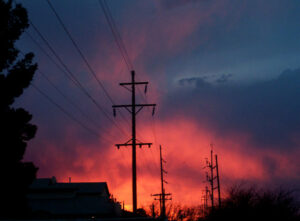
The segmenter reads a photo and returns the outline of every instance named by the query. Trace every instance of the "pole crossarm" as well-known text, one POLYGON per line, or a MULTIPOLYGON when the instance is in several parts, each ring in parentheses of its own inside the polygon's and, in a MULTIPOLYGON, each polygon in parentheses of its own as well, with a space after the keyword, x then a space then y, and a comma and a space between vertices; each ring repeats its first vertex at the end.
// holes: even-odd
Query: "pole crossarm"
POLYGON ((151 196, 161 196, 161 194, 151 194, 151 196))
MULTIPOLYGON (((134 107, 133 106, 132 104, 129 104, 125 105, 112 105, 113 108, 119 108, 126 107, 124 108, 128 107, 126 108, 130 107, 134 107)), ((141 107, 148 106, 146 107, 150 106, 154 107, 157 105, 155 104, 135 104, 136 107, 141 107)))
MULTIPOLYGON (((136 146, 140 146, 138 147, 142 148, 142 146, 148 146, 149 149, 153 143, 136 143, 136 146)), ((115 144, 115 147, 116 145, 118 149, 123 146, 124 147, 131 146, 134 144, 130 143, 126 143, 122 144, 115 144)))
POLYGON ((128 88, 127 86, 143 85, 145 85, 144 93, 146 94, 147 92, 148 82, 130 82, 126 83, 120 83, 120 87, 121 86, 125 88, 129 91, 132 92, 132 88, 128 88))
MULTIPOLYGON (((114 115, 116 115, 115 109, 118 108, 125 108, 129 113, 133 113, 132 111, 133 105, 131 104, 128 104, 124 105, 112 105, 113 111, 114 111, 114 115)), ((143 108, 144 107, 153 107, 153 110, 152 115, 154 115, 154 111, 156 106, 156 104, 135 104, 135 108, 136 107, 138 108, 136 112, 135 110, 135 114, 139 113, 143 108)))
POLYGON ((127 83, 120 83, 121 86, 131 85, 135 84, 133 85, 139 85, 144 84, 144 85, 149 83, 147 82, 137 82, 131 83, 133 82, 129 82, 127 83))
POLYGON ((163 193, 165 194, 160 193, 158 194, 151 194, 151 196, 163 196, 161 195, 167 196, 171 196, 173 194, 169 193, 163 193))

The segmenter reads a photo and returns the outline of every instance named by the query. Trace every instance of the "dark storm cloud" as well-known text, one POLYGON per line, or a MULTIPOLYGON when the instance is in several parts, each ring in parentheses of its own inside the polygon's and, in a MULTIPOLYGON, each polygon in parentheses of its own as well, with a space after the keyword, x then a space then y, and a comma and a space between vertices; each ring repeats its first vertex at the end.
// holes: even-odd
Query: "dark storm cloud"
MULTIPOLYGON (((257 147, 266 148, 272 147, 285 148, 293 148, 297 146, 296 136, 300 134, 300 100, 298 97, 300 93, 300 69, 294 70, 286 70, 277 78, 272 80, 241 85, 231 84, 227 83, 221 84, 211 84, 201 77, 197 78, 187 78, 179 80, 178 83, 182 88, 177 92, 168 97, 167 103, 172 106, 167 111, 182 112, 188 115, 192 114, 201 122, 208 122, 217 132, 218 136, 222 136, 232 132, 245 132, 250 135, 257 147)), ((220 78, 221 81, 226 79, 231 75, 225 75, 220 78)))

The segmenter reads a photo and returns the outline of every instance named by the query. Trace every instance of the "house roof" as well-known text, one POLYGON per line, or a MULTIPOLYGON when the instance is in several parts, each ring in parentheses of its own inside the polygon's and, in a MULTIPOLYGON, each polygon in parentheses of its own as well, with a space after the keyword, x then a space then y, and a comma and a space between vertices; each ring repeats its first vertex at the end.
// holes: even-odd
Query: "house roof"
POLYGON ((30 187, 30 190, 35 191, 33 190, 37 190, 62 191, 74 191, 77 193, 86 193, 84 194, 94 193, 94 194, 106 192, 109 196, 109 192, 108 187, 106 182, 87 182, 67 183, 57 183, 55 177, 52 178, 40 178, 35 180, 30 187))

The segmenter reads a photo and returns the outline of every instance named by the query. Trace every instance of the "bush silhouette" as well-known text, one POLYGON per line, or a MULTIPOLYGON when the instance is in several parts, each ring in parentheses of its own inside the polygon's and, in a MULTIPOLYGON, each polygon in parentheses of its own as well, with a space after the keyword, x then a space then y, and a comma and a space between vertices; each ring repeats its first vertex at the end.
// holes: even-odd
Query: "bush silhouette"
POLYGON ((259 191, 254 188, 242 188, 236 186, 230 189, 228 198, 224 200, 222 208, 216 209, 207 216, 206 220, 229 220, 236 221, 236 220, 251 221, 258 220, 275 221, 279 220, 284 221, 296 221, 300 220, 299 211, 299 205, 293 196, 292 193, 281 189, 274 191, 259 191))

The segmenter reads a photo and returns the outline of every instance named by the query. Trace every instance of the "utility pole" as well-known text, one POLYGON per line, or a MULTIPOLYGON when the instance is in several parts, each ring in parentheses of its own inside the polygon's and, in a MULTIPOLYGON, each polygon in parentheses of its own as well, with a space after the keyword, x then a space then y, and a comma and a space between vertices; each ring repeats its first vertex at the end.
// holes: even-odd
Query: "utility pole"
POLYGON ((220 183, 219 173, 218 164, 218 158, 216 154, 215 157, 216 169, 217 177, 216 175, 217 179, 217 182, 218 194, 219 208, 221 208, 221 198, 220 183))
POLYGON ((214 157, 213 150, 213 144, 211 144, 211 150, 210 163, 207 159, 206 162, 206 168, 207 166, 210 170, 210 177, 207 173, 207 176, 206 174, 207 180, 210 184, 211 190, 210 189, 211 206, 212 212, 214 209, 214 190, 217 189, 218 189, 218 203, 219 209, 221 206, 221 202, 220 183, 219 174, 218 163, 218 159, 216 153, 215 156, 215 164, 214 166, 213 159, 213 155, 214 157), (214 181, 215 180, 217 180, 217 185, 215 188, 214 181), (216 176, 214 176, 214 170, 216 170, 216 176))
POLYGON ((132 148, 132 195, 133 201, 132 199, 133 207, 133 213, 136 214, 137 210, 137 187, 136 166, 136 146, 138 145, 140 148, 146 145, 150 148, 152 144, 153 143, 144 143, 138 142, 137 144, 136 133, 136 116, 140 110, 141 111, 144 107, 153 107, 152 115, 154 115, 155 108, 156 104, 136 104, 136 85, 145 85, 145 92, 146 94, 148 82, 136 82, 135 79, 135 71, 131 71, 131 82, 127 83, 119 83, 121 84, 119 85, 124 87, 131 92, 132 98, 131 96, 132 100, 131 104, 121 105, 113 105, 113 112, 115 117, 116 115, 116 109, 119 108, 125 108, 130 114, 131 112, 132 122, 132 137, 130 140, 123 144, 116 144, 116 145, 118 149, 122 146, 131 146, 132 148))
POLYGON ((207 186, 205 186, 205 188, 204 193, 202 198, 203 200, 203 217, 205 216, 207 212, 208 204, 209 191, 207 186))
POLYGON ((208 188, 206 185, 205 194, 205 204, 206 212, 208 207, 208 202, 209 192, 208 188))
POLYGON ((151 205, 151 208, 152 218, 155 218, 156 214, 155 216, 155 206, 153 202, 151 205))
POLYGON ((161 184, 161 193, 159 194, 154 194, 151 196, 159 196, 159 199, 154 199, 160 201, 160 216, 163 221, 166 217, 166 210, 165 201, 168 200, 173 200, 170 198, 166 198, 166 196, 170 196, 172 194, 170 193, 165 193, 164 184, 164 183, 168 183, 164 180, 163 174, 164 176, 164 173, 168 173, 163 169, 163 163, 166 163, 162 156, 162 148, 160 144, 160 166, 161 184))
POLYGON ((214 184, 213 180, 214 182, 213 169, 214 171, 213 160, 213 149, 211 144, 211 160, 209 166, 211 174, 209 181, 210 181, 211 187, 211 206, 213 211, 214 207, 214 185, 212 184, 214 184))

